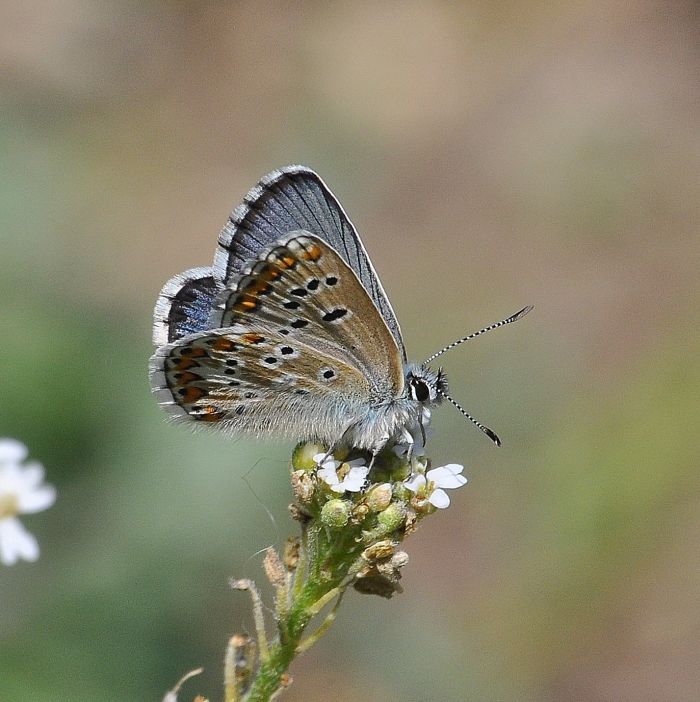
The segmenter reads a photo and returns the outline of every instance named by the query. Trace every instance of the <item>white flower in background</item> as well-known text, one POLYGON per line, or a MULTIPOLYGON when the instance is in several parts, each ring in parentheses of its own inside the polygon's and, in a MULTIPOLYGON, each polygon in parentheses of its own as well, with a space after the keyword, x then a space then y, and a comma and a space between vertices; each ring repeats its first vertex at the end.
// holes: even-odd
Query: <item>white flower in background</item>
POLYGON ((369 468, 361 458, 346 462, 336 461, 333 456, 320 453, 313 457, 314 462, 320 467, 316 474, 329 485, 334 492, 342 493, 346 491, 351 492, 358 492, 364 487, 369 468), (339 477, 339 471, 343 478, 339 477))
POLYGON ((448 465, 429 470, 425 475, 419 473, 404 482, 405 487, 413 492, 426 497, 431 504, 437 508, 443 509, 449 506, 451 500, 445 490, 457 488, 467 483, 467 479, 461 475, 464 467, 458 464, 448 464, 448 465))
POLYGON ((36 561, 39 555, 39 548, 35 537, 26 530, 18 518, 18 514, 27 514, 41 511, 49 507, 54 503, 56 496, 55 489, 49 485, 43 485, 44 469, 38 462, 30 462, 23 465, 28 453, 26 446, 13 439, 0 438, 0 560, 6 565, 13 565, 20 559, 36 561))

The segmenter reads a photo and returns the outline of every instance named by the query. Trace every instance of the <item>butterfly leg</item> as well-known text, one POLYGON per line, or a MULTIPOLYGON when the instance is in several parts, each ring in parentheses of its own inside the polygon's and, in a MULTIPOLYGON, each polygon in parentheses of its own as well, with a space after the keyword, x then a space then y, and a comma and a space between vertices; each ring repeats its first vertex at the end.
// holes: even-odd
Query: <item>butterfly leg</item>
POLYGON ((396 443, 407 445, 406 459, 410 462, 414 450, 415 444, 414 438, 409 430, 405 426, 401 430, 400 440, 396 443))
POLYGON ((353 448, 352 444, 349 439, 352 433, 355 428, 355 424, 351 424, 343 433, 341 437, 334 443, 330 447, 323 458, 322 463, 335 455, 335 451, 345 444, 350 448, 353 448))
POLYGON ((375 462, 376 458, 381 451, 387 443, 391 437, 389 434, 384 434, 378 439, 370 449, 371 453, 371 459, 368 467, 371 471, 375 462))

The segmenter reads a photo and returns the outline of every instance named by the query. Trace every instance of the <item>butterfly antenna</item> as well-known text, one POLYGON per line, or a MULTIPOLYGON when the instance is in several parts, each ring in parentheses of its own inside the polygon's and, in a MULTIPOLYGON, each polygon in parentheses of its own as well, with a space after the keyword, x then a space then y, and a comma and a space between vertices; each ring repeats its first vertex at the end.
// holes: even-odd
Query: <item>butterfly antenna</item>
POLYGON ((492 324, 447 345, 424 361, 422 365, 426 365, 449 350, 465 342, 475 338, 489 331, 517 321, 529 313, 533 309, 533 305, 529 305, 514 314, 496 323, 492 324))
POLYGON ((446 399, 456 407, 461 413, 464 416, 490 438, 496 446, 501 446, 501 442, 496 433, 486 426, 484 425, 462 408, 460 404, 451 397, 442 391, 438 391, 440 395, 446 399))

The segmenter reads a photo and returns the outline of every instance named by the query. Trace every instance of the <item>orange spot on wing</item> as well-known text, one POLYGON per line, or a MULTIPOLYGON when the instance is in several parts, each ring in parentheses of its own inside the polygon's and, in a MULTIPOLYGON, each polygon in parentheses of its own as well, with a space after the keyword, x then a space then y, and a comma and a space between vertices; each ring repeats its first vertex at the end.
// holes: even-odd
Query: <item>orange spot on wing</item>
POLYGON ((199 415, 199 416, 202 421, 211 422, 219 421, 225 415, 217 407, 210 405, 203 408, 203 414, 199 415))
POLYGON ((200 376, 194 373, 188 371, 179 374, 176 378, 178 386, 183 386, 188 384, 195 380, 201 380, 200 376))
POLYGON ((260 279, 256 279, 249 282, 244 288, 244 293, 252 296, 257 297, 258 295, 267 293, 270 289, 270 285, 264 280, 260 279))
POLYGON ((182 357, 175 365, 175 369, 183 371, 193 367, 199 367, 199 364, 193 360, 189 357, 182 357))
POLYGON ((252 332, 248 333, 242 335, 242 340, 247 343, 252 344, 256 344, 264 341, 266 339, 262 335, 252 332))
POLYGON ((184 393, 179 394, 179 396, 183 402, 187 403, 191 403, 195 402, 205 396, 206 394, 204 390, 198 387, 194 386, 190 386, 186 388, 184 393))
POLYGON ((253 272, 257 275, 262 284, 264 282, 269 282, 275 280, 281 276, 281 272, 275 264, 271 262, 263 263, 257 265, 253 272))
POLYGON ((322 252, 320 247, 315 244, 311 244, 304 252, 301 256, 306 260, 317 261, 320 259, 322 252))
POLYGON ((243 312, 251 311, 257 308, 258 303, 253 295, 246 293, 244 293, 236 297, 233 307, 234 311, 243 312))
POLYGON ((293 268, 296 264, 296 259, 291 256, 287 255, 282 255, 279 260, 280 266, 284 268, 293 268))
POLYGON ((233 351, 236 346, 234 342, 227 338, 221 337, 213 344, 212 348, 218 351, 233 351))

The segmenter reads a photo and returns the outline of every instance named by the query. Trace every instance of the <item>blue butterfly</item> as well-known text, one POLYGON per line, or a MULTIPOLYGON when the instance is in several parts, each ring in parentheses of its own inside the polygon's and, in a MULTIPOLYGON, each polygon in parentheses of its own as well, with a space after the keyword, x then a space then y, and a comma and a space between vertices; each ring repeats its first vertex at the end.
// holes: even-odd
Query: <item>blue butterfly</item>
POLYGON ((450 344, 423 363, 408 363, 399 323, 358 234, 335 197, 315 172, 302 166, 289 166, 268 174, 246 196, 242 204, 235 209, 220 234, 212 268, 193 268, 171 278, 159 294, 154 313, 153 342, 158 347, 150 362, 150 383, 162 406, 173 416, 259 437, 281 437, 317 441, 331 448, 343 444, 376 453, 388 442, 410 443, 430 407, 447 399, 499 445, 498 436, 462 409, 449 395, 444 371, 431 369, 427 364, 449 349, 484 332, 518 320, 533 308, 527 307, 505 319, 450 344))

